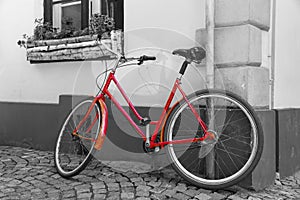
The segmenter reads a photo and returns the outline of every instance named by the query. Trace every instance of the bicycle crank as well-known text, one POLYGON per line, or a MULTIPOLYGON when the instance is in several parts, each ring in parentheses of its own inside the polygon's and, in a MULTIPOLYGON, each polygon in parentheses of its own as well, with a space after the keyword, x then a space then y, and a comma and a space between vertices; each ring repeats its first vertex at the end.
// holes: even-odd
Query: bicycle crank
POLYGON ((143 143, 143 148, 146 154, 147 153, 156 153, 160 151, 160 147, 151 148, 147 146, 145 140, 143 143))

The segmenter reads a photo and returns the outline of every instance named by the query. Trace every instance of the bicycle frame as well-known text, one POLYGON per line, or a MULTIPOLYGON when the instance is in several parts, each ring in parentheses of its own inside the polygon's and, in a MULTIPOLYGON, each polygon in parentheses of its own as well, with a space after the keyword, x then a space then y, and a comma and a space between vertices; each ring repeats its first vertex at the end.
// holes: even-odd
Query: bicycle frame
MULTIPOLYGON (((152 148, 160 146, 162 149, 165 145, 172 144, 179 144, 195 142, 202 141, 210 136, 208 128, 189 101, 185 93, 181 87, 181 78, 177 78, 175 82, 162 112, 160 116, 158 121, 151 121, 150 124, 155 125, 155 129, 152 135, 150 140, 150 144, 149 148, 152 148), (162 141, 163 133, 162 131, 160 142, 154 142, 158 134, 160 127, 164 126, 166 121, 169 108, 177 90, 180 92, 183 97, 183 99, 188 105, 201 127, 204 132, 204 136, 199 138, 194 138, 177 140, 169 141, 162 141)), ((109 75, 101 93, 97 96, 95 98, 92 104, 88 110, 85 116, 73 132, 74 135, 78 135, 76 133, 92 110, 93 106, 99 101, 102 109, 103 109, 103 104, 105 101, 105 95, 115 104, 118 109, 125 117, 145 142, 147 140, 146 135, 141 129, 133 120, 120 104, 109 91, 109 87, 112 81, 115 84, 130 108, 139 121, 140 120, 144 119, 138 112, 122 88, 120 84, 117 80, 115 76, 115 69, 111 71, 109 75)), ((100 149, 103 143, 104 138, 106 134, 107 122, 105 122, 104 126, 104 130, 99 130, 102 132, 95 141, 96 143, 95 147, 98 147, 95 149, 100 149)), ((90 127, 92 127, 97 120, 94 119, 90 127)), ((177 102, 170 108, 174 108, 179 102, 177 102)), ((106 106, 105 107, 105 113, 107 113, 106 106)), ((107 117, 102 114, 102 117, 108 118, 107 117)), ((97 119, 100 116, 96 116, 97 119)))
MULTIPOLYGON (((155 129, 151 137, 150 142, 150 148, 158 146, 162 147, 169 144, 188 143, 194 142, 201 141, 205 140, 208 135, 207 132, 207 127, 198 114, 195 109, 190 103, 187 98, 185 93, 180 86, 181 82, 180 78, 177 78, 174 84, 170 94, 158 121, 151 121, 150 124, 155 125, 155 129), (199 138, 186 139, 170 141, 166 141, 154 142, 158 134, 160 128, 165 120, 166 116, 171 104, 177 90, 179 90, 182 95, 184 100, 188 103, 188 105, 199 123, 204 132, 205 133, 203 137, 199 138)), ((112 81, 115 84, 130 108, 139 121, 143 119, 138 112, 122 88, 120 84, 115 77, 115 73, 113 70, 109 75, 101 94, 96 97, 97 100, 102 99, 104 102, 105 98, 105 95, 115 104, 118 109, 125 117, 145 142, 147 138, 145 134, 140 128, 133 120, 120 104, 113 96, 108 89, 112 81)))

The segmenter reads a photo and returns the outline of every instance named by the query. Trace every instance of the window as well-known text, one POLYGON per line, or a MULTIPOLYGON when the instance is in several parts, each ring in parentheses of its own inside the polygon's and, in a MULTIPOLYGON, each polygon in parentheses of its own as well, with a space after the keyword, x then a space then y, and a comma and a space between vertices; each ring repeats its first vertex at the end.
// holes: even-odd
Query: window
POLYGON ((46 22, 50 22, 55 27, 62 29, 70 23, 74 26, 76 30, 83 29, 89 26, 89 20, 91 16, 95 13, 99 13, 107 15, 110 17, 114 18, 115 22, 115 27, 118 29, 123 29, 123 23, 124 21, 123 16, 124 12, 124 8, 123 4, 124 0, 44 0, 44 18, 46 22))
POLYGON ((123 31, 124 17, 124 0, 101 0, 101 12, 99 13, 107 15, 115 19, 115 25, 117 29, 122 29, 123 31))
POLYGON ((77 1, 67 2, 62 3, 58 1, 54 1, 53 8, 53 26, 58 28, 60 30, 66 28, 67 24, 72 22, 72 24, 75 28, 76 30, 80 30, 81 28, 81 1, 77 1))

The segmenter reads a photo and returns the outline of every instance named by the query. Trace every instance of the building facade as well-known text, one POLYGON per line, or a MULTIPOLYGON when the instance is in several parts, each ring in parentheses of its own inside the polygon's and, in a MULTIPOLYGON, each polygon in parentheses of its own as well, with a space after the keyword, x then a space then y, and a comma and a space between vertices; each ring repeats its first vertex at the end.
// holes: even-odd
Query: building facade
MULTIPOLYGON (((0 45, 0 120, 1 145, 16 145, 48 150, 53 149, 57 132, 69 108, 79 100, 81 95, 95 95, 97 91, 95 80, 99 74, 105 70, 105 65, 110 66, 113 60, 79 60, 75 61, 63 60, 51 62, 31 62, 27 60, 27 51, 16 44, 23 34, 32 35, 35 25, 33 20, 43 18, 62 30, 64 26, 63 21, 64 17, 76 16, 74 24, 78 29, 87 27, 92 14, 97 12, 110 15, 115 18, 117 27, 124 31, 124 50, 128 56, 148 54, 158 57, 156 62, 137 67, 123 69, 116 75, 135 104, 142 107, 147 107, 150 114, 155 116, 163 105, 164 101, 181 65, 182 59, 171 54, 172 50, 179 48, 187 48, 197 45, 206 45, 205 25, 205 0, 114 0, 59 1, 39 0, 1 0, 0 5, 0 23, 2 27, 0 45)), ((298 118, 300 105, 298 89, 298 69, 300 45, 299 33, 300 33, 298 12, 300 5, 297 0, 284 1, 280 0, 215 0, 215 85, 219 88, 233 91, 243 97, 257 110, 264 127, 266 144, 260 170, 268 165, 269 180, 262 184, 270 184, 274 179, 276 169, 283 176, 290 175, 300 169, 299 160, 300 145, 296 143, 298 136, 300 120, 298 118), (285 163, 294 163, 289 166, 285 163)), ((132 128, 122 127, 123 119, 113 112, 112 129, 124 132, 125 146, 117 147, 113 138, 109 138, 108 148, 121 153, 117 160, 126 155, 137 158, 140 153, 139 141, 134 135, 132 128), (134 138, 133 143, 128 140, 134 138)), ((190 67, 183 81, 185 89, 190 92, 206 88, 206 69, 205 63, 190 67)), ((259 178, 261 174, 267 172, 257 170, 251 178, 252 183, 259 178)))

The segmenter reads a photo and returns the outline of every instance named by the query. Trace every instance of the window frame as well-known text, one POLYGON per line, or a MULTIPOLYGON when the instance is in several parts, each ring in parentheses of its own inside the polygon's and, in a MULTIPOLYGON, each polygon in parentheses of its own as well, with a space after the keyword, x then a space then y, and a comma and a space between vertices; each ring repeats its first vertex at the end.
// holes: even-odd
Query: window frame
MULTIPOLYGON (((81 29, 83 29, 89 27, 89 20, 93 13, 99 12, 99 13, 111 15, 112 12, 116 16, 114 16, 116 24, 116 29, 119 29, 124 30, 124 0, 108 0, 109 4, 114 3, 113 10, 108 13, 107 12, 107 7, 102 5, 105 5, 106 0, 44 0, 44 21, 53 24, 53 16, 54 18, 53 10, 54 12, 53 6, 56 4, 72 4, 72 2, 76 2, 80 1, 81 5, 81 29), (116 11, 119 10, 119 12, 116 11)), ((59 24, 58 27, 59 29, 61 26, 61 13, 59 13, 59 17, 56 17, 56 19, 60 19, 55 22, 55 24, 59 24)), ((61 8, 60 11, 58 12, 61 12, 61 8)))
MULTIPOLYGON (((65 6, 66 7, 74 5, 81 5, 81 0, 73 1, 68 1, 64 2, 60 1, 55 2, 55 0, 54 0, 53 7, 52 6, 53 12, 52 16, 53 16, 52 20, 53 27, 55 27, 59 29, 57 30, 61 30, 62 26, 62 10, 65 6)), ((80 27, 82 30, 82 23, 81 21, 81 27, 80 27)), ((81 11, 82 13, 82 8, 81 11)), ((82 17, 82 14, 81 15, 82 17)))
MULTIPOLYGON (((59 62, 68 62, 90 60, 111 60, 115 59, 115 55, 108 51, 102 51, 105 49, 101 43, 97 41, 98 37, 97 35, 82 35, 84 36, 56 39, 52 39, 39 41, 37 40, 27 44, 27 60, 36 64, 40 63, 59 62)), ((80 0, 81 4, 81 8, 87 12, 81 12, 81 16, 85 19, 86 24, 82 23, 82 27, 89 27, 89 20, 93 13, 101 13, 102 9, 101 5, 102 1, 107 1, 105 0, 80 0)), ((70 0, 44 0, 44 23, 49 23, 53 25, 53 3, 56 4, 63 2, 70 2, 70 0)), ((116 10, 113 11, 123 20, 119 20, 119 25, 121 21, 122 28, 116 25, 116 29, 122 29, 123 31, 124 21, 124 0, 106 0, 110 3, 115 3, 114 7, 118 7, 118 9, 122 9, 121 12, 116 13, 116 10)), ((112 45, 112 40, 108 38, 102 40, 108 45, 112 45)), ((123 47, 121 42, 121 49, 117 50, 123 51, 123 47)), ((73 0, 74 2, 79 0, 73 0)), ((83 19, 81 22, 85 21, 83 19)))

